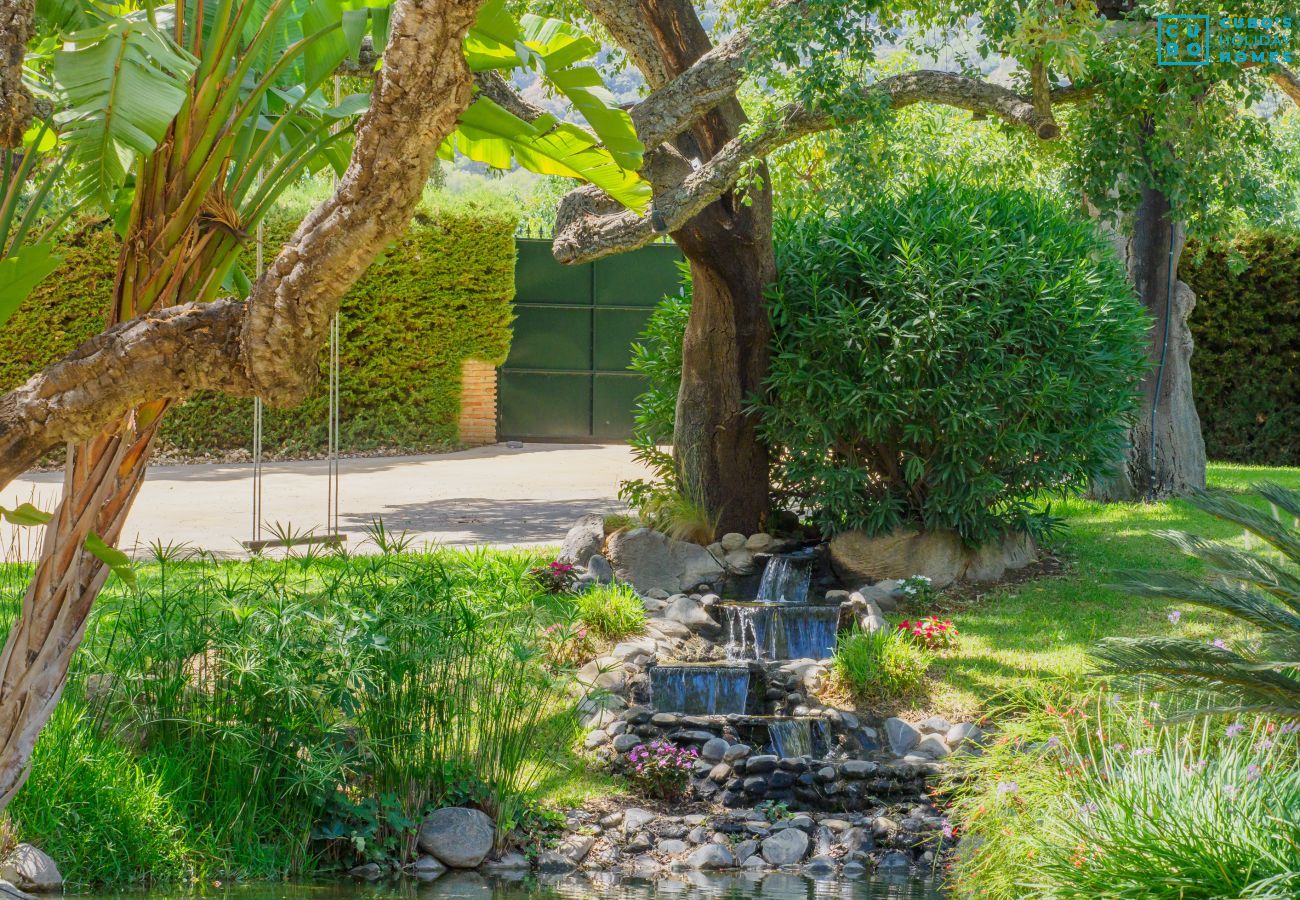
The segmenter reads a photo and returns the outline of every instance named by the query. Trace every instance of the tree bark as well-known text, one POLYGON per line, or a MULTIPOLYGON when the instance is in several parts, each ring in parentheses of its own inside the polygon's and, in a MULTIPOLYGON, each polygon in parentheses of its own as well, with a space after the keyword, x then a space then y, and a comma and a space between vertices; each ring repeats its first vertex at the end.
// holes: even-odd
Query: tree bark
POLYGON ((23 135, 33 117, 33 99, 23 82, 23 68, 27 43, 30 38, 35 0, 0 0, 0 147, 17 148, 21 146, 23 135))
POLYGON ((119 281, 114 316, 138 316, 107 330, 0 400, 0 487, 61 440, 69 443, 63 498, 46 535, 37 569, 0 658, 0 811, 23 785, 36 738, 58 702, 94 600, 109 575, 105 565, 84 547, 92 531, 110 546, 116 542, 143 479, 153 439, 168 403, 204 388, 260 394, 275 404, 299 401, 314 379, 314 362, 340 298, 386 244, 401 233, 413 213, 440 146, 471 99, 471 81, 461 43, 483 0, 400 0, 394 10, 385 67, 376 79, 371 108, 359 125, 351 163, 333 196, 312 210, 254 287, 246 304, 227 298, 211 303, 188 303, 182 288, 177 305, 153 312, 119 281))
MULTIPOLYGON (((768 507, 768 453, 758 434, 758 417, 745 410, 749 399, 761 391, 768 367, 770 335, 764 292, 776 276, 771 193, 762 169, 763 186, 750 192, 745 202, 729 189, 671 234, 689 262, 693 285, 693 302, 684 339, 682 376, 675 416, 674 453, 679 483, 684 495, 717 519, 719 532, 758 532, 768 507)), ((684 0, 640 0, 644 29, 629 44, 643 49, 632 57, 640 61, 649 42, 653 42, 656 59, 642 70, 656 89, 686 72, 713 48, 691 2, 684 0)), ((734 96, 704 112, 692 111, 693 127, 677 136, 674 143, 683 158, 706 163, 737 138, 746 118, 734 96)))
POLYGON ((1182 223, 1174 222, 1169 198, 1155 188, 1146 188, 1129 223, 1122 222, 1113 236, 1140 299, 1154 321, 1148 346, 1150 367, 1142 385, 1142 405, 1129 435, 1129 447, 1117 471, 1111 476, 1092 485, 1091 496, 1104 501, 1152 500, 1182 495, 1205 486, 1206 460, 1199 418, 1193 400, 1190 362, 1194 343, 1187 323, 1197 299, 1190 287, 1176 278, 1185 239, 1182 223))

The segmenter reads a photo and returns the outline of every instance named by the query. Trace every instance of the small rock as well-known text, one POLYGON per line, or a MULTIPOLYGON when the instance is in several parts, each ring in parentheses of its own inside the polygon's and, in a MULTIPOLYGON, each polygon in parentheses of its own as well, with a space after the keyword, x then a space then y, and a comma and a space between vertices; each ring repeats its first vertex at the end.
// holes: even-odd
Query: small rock
POLYGON ((686 861, 689 867, 700 870, 733 868, 736 864, 735 857, 728 848, 716 843, 709 843, 701 846, 690 855, 686 861))
POLYGON ((895 755, 902 756, 914 748, 920 740, 920 733, 904 720, 897 718, 887 718, 884 724, 890 748, 895 755))
POLYGON ((727 749, 722 758, 724 762, 733 763, 740 759, 747 757, 753 749, 748 745, 739 742, 738 744, 733 744, 727 749))
POLYGON ((674 600, 662 611, 662 618, 677 622, 694 632, 707 636, 720 634, 721 628, 718 624, 705 610, 701 602, 683 595, 674 600))
POLYGON ((763 869, 767 867, 768 863, 764 860, 760 854, 752 854, 741 862, 742 868, 753 870, 763 869))
POLYGON ((492 874, 501 874, 526 872, 530 870, 531 866, 527 858, 518 852, 511 851, 503 853, 499 858, 486 861, 481 867, 482 871, 492 874))
POLYGON ((837 864, 834 858, 828 855, 816 855, 804 865, 804 872, 809 875, 815 877, 823 877, 834 874, 837 868, 837 864))
POLYGON ((669 839, 661 841, 656 849, 660 853, 666 855, 677 855, 686 852, 691 846, 684 841, 679 839, 669 839))
POLYGON ((847 760, 841 766, 841 770, 844 776, 849 778, 860 779, 869 777, 874 774, 879 769, 875 762, 864 760, 847 760))
POLYGON ((495 830, 492 820, 481 811, 462 807, 448 807, 433 812, 422 821, 418 834, 417 847, 451 868, 474 868, 481 864, 493 847, 495 830))
POLYGON ((653 846, 654 842, 651 836, 648 832, 641 831, 633 835, 627 842, 627 849, 631 852, 642 852, 650 850, 653 846))
POLYGON ((613 740, 613 746, 616 751, 620 753, 625 753, 644 742, 639 736, 634 734, 626 733, 616 736, 613 740))
POLYGON ((745 765, 745 772, 748 774, 763 774, 771 772, 776 769, 778 761, 778 756, 767 754, 749 757, 745 765))
POLYGON ((604 730, 596 730, 589 733, 584 740, 584 747, 589 750, 595 749, 609 741, 609 736, 604 730))
POLYGON ((41 850, 28 843, 19 843, 0 864, 0 878, 22 891, 36 893, 62 891, 63 879, 53 859, 41 850))
POLYGON ((753 574, 755 567, 753 554, 742 548, 726 552, 724 560, 727 569, 734 574, 743 575, 753 574))
POLYGON ((917 726, 919 731, 925 734, 932 734, 945 735, 952 728, 952 724, 944 718, 940 716, 933 716, 926 719, 917 726))
POLYGON ((724 550, 728 552, 742 549, 745 547, 747 539, 745 535, 733 532, 723 535, 719 542, 724 550))
POLYGON ((759 844, 756 840, 750 839, 746 839, 741 841, 734 846, 733 852, 737 860, 743 865, 746 860, 758 853, 759 844))
POLYGON ((910 859, 905 853, 895 850, 888 853, 881 859, 878 865, 878 870, 884 872, 900 872, 910 870, 912 864, 910 859))
POLYGON ((369 862, 352 868, 348 872, 349 877, 371 881, 377 880, 382 877, 383 871, 377 863, 369 862))
POLYGON ((931 733, 924 736, 913 749, 913 753, 923 755, 933 759, 941 759, 949 755, 950 751, 948 746, 940 735, 931 733))
POLYGON ((605 538, 604 515, 592 513, 580 517, 569 530, 565 537, 559 558, 560 561, 577 565, 587 565, 590 569, 590 561, 594 554, 599 554, 603 547, 605 538))
POLYGON ((637 807, 633 807, 624 811, 622 825, 624 834, 628 835, 641 830, 655 820, 656 814, 652 811, 637 807))
POLYGON ((713 762, 718 762, 724 759, 725 754, 731 745, 724 739, 720 738, 712 738, 703 745, 700 752, 701 757, 706 760, 713 762))
POLYGON ((957 748, 969 743, 976 745, 982 744, 985 739, 985 733, 979 726, 972 723, 961 723, 953 726, 946 735, 946 743, 953 748, 957 748))
POLYGON ((587 574, 593 577, 600 584, 608 585, 614 581, 614 569, 608 560, 602 554, 594 553, 587 562, 587 574))
POLYGON ((763 839, 761 846, 762 857, 770 864, 776 866, 794 865, 802 861, 808 849, 810 837, 803 831, 796 828, 788 828, 763 839))
POLYGON ((753 553, 769 552, 776 540, 769 534, 761 532, 752 535, 747 539, 744 545, 745 549, 753 553))

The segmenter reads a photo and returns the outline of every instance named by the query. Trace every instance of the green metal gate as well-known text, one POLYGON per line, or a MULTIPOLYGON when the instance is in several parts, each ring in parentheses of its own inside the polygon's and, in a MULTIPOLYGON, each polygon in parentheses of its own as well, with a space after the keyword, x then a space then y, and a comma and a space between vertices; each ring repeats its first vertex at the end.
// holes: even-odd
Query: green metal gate
POLYGON ((683 257, 673 244, 658 244, 579 266, 562 266, 552 258, 550 240, 518 239, 514 333, 509 357, 498 374, 499 439, 559 441, 617 441, 630 436, 635 397, 644 390, 643 378, 628 371, 631 344, 643 330, 653 309, 665 295, 679 290, 678 261, 683 257))

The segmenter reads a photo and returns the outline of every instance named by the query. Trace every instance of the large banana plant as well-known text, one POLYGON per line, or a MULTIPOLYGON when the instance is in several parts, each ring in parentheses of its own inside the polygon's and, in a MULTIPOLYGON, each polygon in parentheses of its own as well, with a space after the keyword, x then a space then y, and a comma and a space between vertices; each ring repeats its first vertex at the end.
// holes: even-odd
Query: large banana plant
POLYGON ((0 155, 0 295, 0 327, 8 320, 31 291, 58 266, 62 258, 56 251, 52 235, 62 218, 45 216, 46 202, 63 172, 62 160, 50 149, 55 145, 48 122, 42 122, 28 132, 22 151, 6 151, 0 155))
POLYGON ((1203 491, 1190 499, 1197 508, 1239 526, 1268 546, 1264 551, 1249 552, 1180 532, 1166 532, 1162 535, 1182 552, 1203 562, 1211 574, 1206 579, 1177 574, 1142 573, 1128 576, 1120 586, 1140 596, 1172 599, 1224 613, 1247 622, 1261 632, 1257 644, 1237 649, 1219 641, 1211 644, 1173 637, 1115 638, 1104 640, 1093 651, 1105 674, 1118 675, 1156 689, 1171 691, 1187 702, 1181 714, 1258 712, 1300 720, 1300 524, 1300 493, 1275 484, 1259 484, 1253 490, 1270 505, 1273 515, 1228 495, 1203 491))

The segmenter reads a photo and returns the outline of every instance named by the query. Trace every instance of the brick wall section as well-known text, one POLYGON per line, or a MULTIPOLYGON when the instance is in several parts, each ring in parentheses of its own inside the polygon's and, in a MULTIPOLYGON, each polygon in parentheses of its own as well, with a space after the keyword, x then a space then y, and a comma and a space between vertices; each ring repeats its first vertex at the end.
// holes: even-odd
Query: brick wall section
POLYGON ((461 411, 458 422, 460 443, 469 446, 480 446, 497 442, 497 372, 493 365, 479 360, 465 359, 462 365, 461 411))

